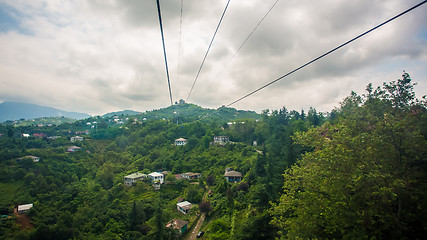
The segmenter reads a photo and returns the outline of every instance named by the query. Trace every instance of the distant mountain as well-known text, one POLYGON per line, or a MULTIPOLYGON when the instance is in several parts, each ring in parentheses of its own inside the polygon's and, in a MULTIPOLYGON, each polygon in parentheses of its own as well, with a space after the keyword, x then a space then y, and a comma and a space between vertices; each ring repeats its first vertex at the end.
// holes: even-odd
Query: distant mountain
POLYGON ((122 110, 124 111, 113 112, 105 114, 101 117, 106 118, 107 118, 115 116, 128 115, 137 115, 142 113, 140 112, 139 112, 131 110, 122 110))
POLYGON ((69 112, 54 108, 32 104, 15 102, 4 102, 0 104, 0 123, 8 120, 31 119, 45 117, 54 117, 63 116, 69 118, 78 119, 82 119, 86 118, 91 117, 91 115, 84 113, 73 112, 69 112))

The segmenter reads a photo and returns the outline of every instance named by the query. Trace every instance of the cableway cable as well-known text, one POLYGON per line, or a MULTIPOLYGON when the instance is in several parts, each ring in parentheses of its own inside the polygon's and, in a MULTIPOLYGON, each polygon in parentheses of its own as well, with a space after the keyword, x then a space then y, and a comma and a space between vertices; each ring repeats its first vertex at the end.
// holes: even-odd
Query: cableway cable
POLYGON ((230 0, 228 0, 228 1, 220 19, 210 43, 206 53, 203 59, 200 67, 193 83, 189 93, 187 97, 186 102, 188 102, 188 100, 193 90, 199 75, 206 59, 210 49, 214 40, 218 30, 220 26, 227 9, 230 2, 230 0))
POLYGON ((228 107, 242 100, 263 89, 273 84, 299 70, 326 56, 332 53, 350 43, 362 37, 375 30, 388 23, 409 12, 419 7, 427 2, 427 0, 424 1, 393 17, 386 21, 374 27, 367 31, 348 41, 331 50, 316 58, 293 70, 282 76, 255 90, 236 100, 225 106, 228 107))
POLYGON ((166 51, 165 46, 164 36, 162 22, 160 6, 159 0, 156 0, 157 4, 158 14, 160 26, 162 40, 163 48, 165 63, 167 78, 168 85, 170 98, 171 105, 173 105, 172 93, 171 88, 169 75, 167 59, 166 51))
POLYGON ((180 23, 179 38, 178 55, 178 61, 177 78, 177 83, 176 85, 177 87, 175 96, 179 95, 179 90, 178 85, 179 87, 180 68, 181 50, 181 44, 182 28, 182 24, 183 6, 183 0, 181 0, 180 18, 180 23))
POLYGON ((226 63, 221 71, 217 76, 215 79, 218 79, 224 71, 232 61, 233 59, 245 44, 257 29, 261 24, 267 16, 272 10, 276 5, 279 0, 276 0, 270 8, 266 13, 261 19, 255 27, 251 32, 246 38, 236 51, 231 57, 229 61, 226 63))

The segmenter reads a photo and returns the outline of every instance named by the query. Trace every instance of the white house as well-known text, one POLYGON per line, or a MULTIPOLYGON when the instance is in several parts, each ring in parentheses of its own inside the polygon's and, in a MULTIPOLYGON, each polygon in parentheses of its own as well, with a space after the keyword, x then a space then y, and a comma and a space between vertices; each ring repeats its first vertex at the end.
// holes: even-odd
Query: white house
POLYGON ((156 172, 154 172, 149 174, 148 173, 148 177, 154 182, 159 182, 161 184, 165 183, 164 182, 164 175, 160 173, 156 172))
POLYGON ((18 209, 17 209, 19 214, 21 214, 26 212, 30 210, 33 206, 32 202, 31 204, 19 205, 18 204, 18 209))
POLYGON ((25 156, 17 159, 19 160, 19 161, 24 159, 27 158, 31 158, 35 163, 40 161, 40 158, 35 156, 27 155, 29 156, 25 156))
POLYGON ((79 136, 74 136, 70 138, 71 142, 82 141, 83 141, 84 138, 79 136))
POLYGON ((229 142, 229 137, 227 136, 214 136, 214 144, 224 145, 229 142))
POLYGON ((124 177, 124 184, 130 186, 131 186, 137 182, 137 181, 142 180, 148 177, 146 176, 148 175, 137 172, 138 173, 135 173, 128 175, 124 177))
POLYGON ((182 146, 187 144, 187 139, 183 138, 179 138, 175 140, 175 145, 178 146, 182 146))
POLYGON ((186 201, 182 202, 177 203, 177 210, 183 213, 183 214, 187 214, 190 213, 190 212, 192 205, 190 202, 186 201))

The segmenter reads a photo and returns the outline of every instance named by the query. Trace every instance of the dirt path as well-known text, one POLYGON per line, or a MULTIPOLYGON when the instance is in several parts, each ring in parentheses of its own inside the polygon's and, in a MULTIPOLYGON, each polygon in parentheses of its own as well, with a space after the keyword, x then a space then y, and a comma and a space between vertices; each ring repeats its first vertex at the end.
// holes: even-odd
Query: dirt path
POLYGON ((21 229, 33 229, 34 227, 31 222, 29 218, 29 217, 24 214, 20 215, 17 215, 17 218, 16 223, 19 225, 21 225, 21 229))
MULTIPOLYGON (((201 215, 196 225, 192 231, 186 239, 187 240, 193 240, 197 239, 197 234, 198 234, 203 223, 205 218, 205 213, 201 213, 201 215)), ((204 199, 201 201, 206 201, 208 195, 209 189, 208 187, 205 191, 205 192, 202 199, 204 199)), ((203 237, 202 238, 203 240, 203 237)))
POLYGON ((187 239, 188 240, 195 240, 197 237, 198 232, 199 232, 205 218, 205 214, 203 212, 199 219, 196 225, 192 231, 187 239))

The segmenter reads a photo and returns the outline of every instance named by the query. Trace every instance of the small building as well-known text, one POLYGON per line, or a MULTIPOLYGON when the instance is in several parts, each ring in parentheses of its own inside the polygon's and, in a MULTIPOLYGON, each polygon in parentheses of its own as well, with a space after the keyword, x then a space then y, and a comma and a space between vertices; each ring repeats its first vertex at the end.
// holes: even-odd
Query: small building
POLYGON ((27 212, 33 207, 33 203, 29 204, 21 205, 18 205, 17 212, 18 210, 18 214, 22 214, 27 212))
POLYGON ((190 202, 186 201, 182 202, 177 203, 177 210, 184 214, 186 214, 190 213, 190 212, 192 205, 190 202))
POLYGON ((22 137, 29 138, 30 136, 30 134, 28 134, 24 133, 23 135, 22 133, 22 137))
POLYGON ((70 152, 75 152, 81 150, 81 148, 77 146, 70 146, 72 147, 68 147, 67 151, 70 152))
POLYGON ((49 139, 54 140, 59 138, 62 136, 50 136, 46 138, 49 139))
POLYGON ((154 182, 159 182, 161 184, 165 183, 164 182, 164 175, 160 173, 156 172, 154 172, 149 174, 148 173, 148 177, 154 182))
POLYGON ((26 158, 31 158, 35 163, 40 161, 40 158, 35 156, 28 155, 17 159, 19 161, 20 161, 26 158))
POLYGON ((227 172, 227 169, 224 175, 224 176, 228 182, 238 183, 239 182, 243 179, 243 177, 242 173, 241 173, 237 171, 232 170, 228 170, 227 172))
POLYGON ((172 220, 166 224, 166 227, 169 228, 175 229, 177 231, 178 235, 180 235, 186 232, 188 228, 188 222, 183 220, 178 219, 174 219, 172 220))
POLYGON ((124 177, 124 184, 128 186, 131 186, 136 183, 136 182, 144 179, 148 177, 146 176, 148 175, 137 172, 138 173, 135 173, 128 175, 124 177))
POLYGON ((182 146, 187 144, 187 139, 183 138, 179 138, 175 140, 175 145, 178 146, 182 146))
POLYGON ((229 142, 229 137, 227 136, 214 136, 214 144, 223 145, 224 145, 229 142))
POLYGON ((195 173, 190 172, 186 173, 182 173, 181 176, 182 178, 187 179, 198 179, 202 176, 201 175, 200 173, 195 173))
POLYGON ((71 142, 82 141, 83 141, 84 138, 80 136, 74 136, 70 138, 71 142))
POLYGON ((47 136, 47 134, 43 133, 33 133, 33 137, 40 138, 48 137, 47 136))

